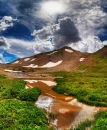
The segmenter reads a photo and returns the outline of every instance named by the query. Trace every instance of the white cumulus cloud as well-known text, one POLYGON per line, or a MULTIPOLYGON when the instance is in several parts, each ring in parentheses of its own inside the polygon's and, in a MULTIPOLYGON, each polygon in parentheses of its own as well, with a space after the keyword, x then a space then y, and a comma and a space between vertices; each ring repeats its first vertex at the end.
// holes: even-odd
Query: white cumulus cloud
POLYGON ((5 38, 5 42, 4 40, 2 44, 6 45, 2 47, 1 45, 1 49, 7 45, 8 45, 7 48, 8 46, 7 52, 11 54, 13 54, 20 58, 31 56, 35 54, 39 54, 38 53, 50 51, 54 49, 52 43, 48 41, 45 41, 41 43, 39 40, 39 42, 35 41, 29 41, 21 40, 13 38, 5 38))
POLYGON ((17 21, 17 19, 15 19, 10 16, 4 16, 0 21, 0 31, 4 31, 5 30, 9 27, 13 26, 15 21, 17 21))
MULTIPOLYGON (((50 36, 53 38, 53 44, 58 47, 60 47, 68 45, 76 49, 77 50, 81 51, 94 52, 100 49, 104 46, 104 42, 106 45, 106 41, 102 42, 99 38, 98 35, 100 35, 104 30, 104 26, 107 26, 107 13, 103 11, 101 5, 105 2, 106 5, 107 3, 105 0, 83 0, 69 0, 65 2, 64 0, 55 0, 61 2, 67 6, 67 8, 65 12, 61 14, 60 14, 59 22, 58 24, 54 24, 54 23, 50 25, 50 28, 45 26, 43 29, 36 31, 35 35, 37 39, 38 36, 42 43, 42 40, 50 36), (80 37, 81 40, 74 43, 73 40, 69 40, 70 38, 74 38, 72 36, 74 36, 75 33, 71 36, 71 35, 68 34, 68 37, 66 37, 67 32, 73 31, 72 30, 72 28, 75 32, 75 29, 70 26, 70 23, 68 28, 66 24, 63 24, 66 20, 68 16, 74 24, 78 32, 78 38, 80 37), (50 29, 53 27, 55 27, 58 33, 57 36, 54 32, 52 37, 52 34, 50 34, 50 29), (60 21, 63 20, 62 23, 60 21), (64 25, 64 27, 62 26, 64 25)), ((48 17, 48 13, 46 14, 48 17)), ((44 16, 43 16, 46 18, 48 18, 44 16)), ((50 20, 49 18, 48 20, 50 20)), ((41 18, 41 15, 40 16, 41 18)))

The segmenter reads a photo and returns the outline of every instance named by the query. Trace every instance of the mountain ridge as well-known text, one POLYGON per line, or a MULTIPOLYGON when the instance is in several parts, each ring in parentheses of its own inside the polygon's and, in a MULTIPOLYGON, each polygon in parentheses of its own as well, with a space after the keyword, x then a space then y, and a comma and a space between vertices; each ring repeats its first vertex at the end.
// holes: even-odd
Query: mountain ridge
POLYGON ((7 68, 10 69, 19 70, 23 70, 23 71, 35 69, 37 71, 38 69, 42 71, 52 72, 55 71, 73 71, 77 70, 80 66, 84 65, 85 66, 95 66, 97 62, 95 62, 97 61, 92 59, 94 59, 93 57, 97 56, 98 59, 102 57, 103 57, 107 56, 107 46, 105 46, 101 49, 98 51, 94 53, 81 52, 74 50, 70 47, 66 47, 66 46, 62 48, 49 52, 47 52, 31 56, 32 57, 29 57, 18 59, 6 65, 7 68))

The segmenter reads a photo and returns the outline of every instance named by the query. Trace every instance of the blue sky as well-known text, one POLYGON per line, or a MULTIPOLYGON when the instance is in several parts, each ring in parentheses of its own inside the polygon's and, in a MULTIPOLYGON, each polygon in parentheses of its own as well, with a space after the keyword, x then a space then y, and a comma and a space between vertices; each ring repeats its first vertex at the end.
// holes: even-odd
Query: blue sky
POLYGON ((18 1, 12 0, 0 0, 0 63, 3 63, 10 62, 18 58, 26 57, 37 54, 42 52, 46 52, 63 47, 64 46, 69 46, 76 50, 78 50, 82 52, 90 52, 92 53, 100 49, 105 45, 107 45, 107 1, 105 0, 91 0, 16 0, 18 1))

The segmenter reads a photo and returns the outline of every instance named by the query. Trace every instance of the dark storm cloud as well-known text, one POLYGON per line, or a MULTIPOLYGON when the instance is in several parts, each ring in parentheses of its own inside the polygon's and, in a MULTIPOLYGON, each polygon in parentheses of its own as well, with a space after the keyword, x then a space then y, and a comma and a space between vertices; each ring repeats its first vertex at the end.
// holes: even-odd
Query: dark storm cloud
POLYGON ((0 47, 2 47, 6 46, 6 43, 4 41, 0 40, 0 47))
POLYGON ((79 36, 79 34, 77 28, 76 29, 75 25, 73 21, 72 22, 70 18, 66 18, 66 19, 59 20, 59 29, 55 29, 55 25, 54 28, 54 42, 56 47, 60 47, 68 45, 68 44, 77 42, 81 40, 79 36))
POLYGON ((6 40, 4 37, 0 37, 0 49, 9 49, 10 45, 6 40))
POLYGON ((79 41, 82 39, 80 39, 78 31, 73 21, 72 22, 70 18, 63 18, 65 19, 60 19, 58 24, 53 25, 53 27, 52 28, 48 26, 43 28, 43 29, 36 31, 36 29, 33 33, 33 35, 40 40, 49 40, 49 38, 50 38, 54 39, 52 40, 55 48, 59 48, 63 46, 69 45, 70 43, 74 43, 79 41))

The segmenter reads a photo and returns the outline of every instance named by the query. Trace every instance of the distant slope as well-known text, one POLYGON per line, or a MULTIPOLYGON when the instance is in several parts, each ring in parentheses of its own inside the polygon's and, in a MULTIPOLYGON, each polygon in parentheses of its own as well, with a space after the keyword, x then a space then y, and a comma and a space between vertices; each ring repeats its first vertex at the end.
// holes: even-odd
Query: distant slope
POLYGON ((103 73, 107 72, 107 46, 104 46, 103 48, 96 52, 90 55, 89 57, 93 62, 94 64, 90 66, 91 65, 86 64, 82 65, 79 66, 79 70, 85 70, 89 72, 103 72, 103 73))
POLYGON ((28 70, 32 71, 30 70, 40 70, 49 72, 58 71, 62 71, 60 70, 67 71, 76 71, 74 70, 83 71, 96 71, 98 68, 101 69, 101 66, 107 66, 107 46, 105 46, 105 47, 98 51, 92 54, 93 53, 84 53, 71 49, 73 48, 68 47, 64 47, 60 49, 54 51, 38 54, 33 56, 20 59, 17 60, 11 63, 6 65, 5 68, 7 68, 15 70, 20 70, 24 71, 28 70))
MULTIPOLYGON (((82 53, 78 51, 76 51, 69 47, 63 47, 63 48, 56 50, 58 51, 53 51, 45 53, 40 54, 25 58, 19 59, 15 61, 8 65, 12 66, 10 67, 18 66, 26 68, 44 68, 50 71, 56 71, 63 70, 70 71, 74 70, 80 66, 80 65, 85 63, 90 54, 88 53, 82 53)), ((92 65, 91 61, 90 62, 92 65)))

